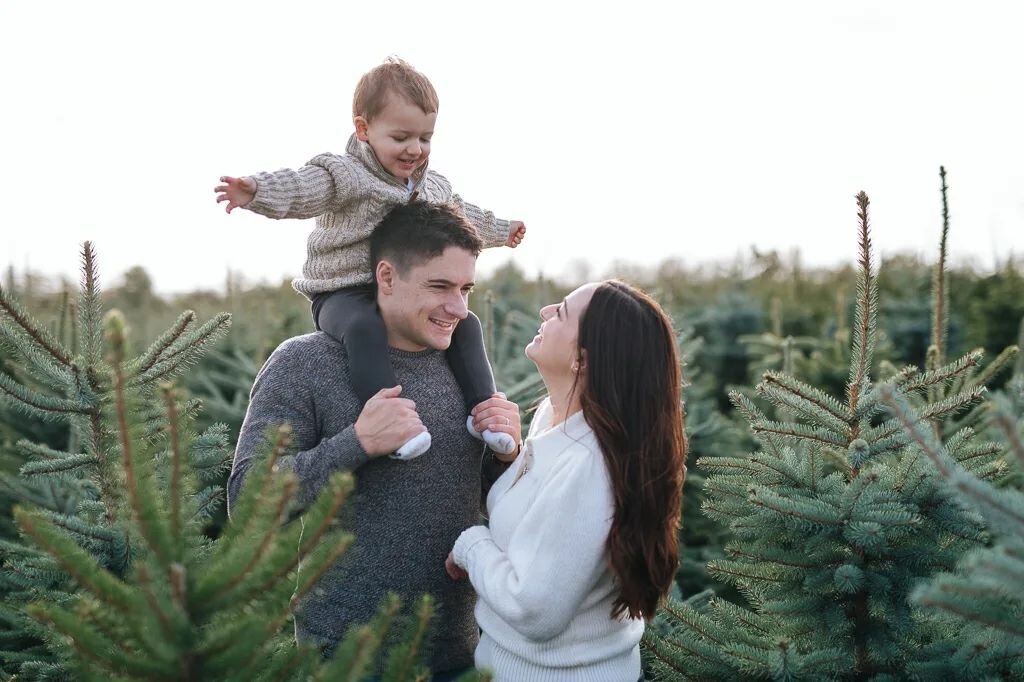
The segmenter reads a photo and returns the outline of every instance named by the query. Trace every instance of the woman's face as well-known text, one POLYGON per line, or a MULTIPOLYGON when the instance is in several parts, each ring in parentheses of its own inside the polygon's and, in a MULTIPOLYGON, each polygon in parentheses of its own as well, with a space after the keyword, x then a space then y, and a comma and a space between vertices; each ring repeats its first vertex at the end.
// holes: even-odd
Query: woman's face
POLYGON ((525 349, 526 354, 537 366, 546 379, 563 375, 571 377, 573 364, 578 361, 578 351, 577 346, 579 322, 599 283, 589 283, 578 288, 560 302, 547 305, 540 310, 541 323, 538 333, 525 349))

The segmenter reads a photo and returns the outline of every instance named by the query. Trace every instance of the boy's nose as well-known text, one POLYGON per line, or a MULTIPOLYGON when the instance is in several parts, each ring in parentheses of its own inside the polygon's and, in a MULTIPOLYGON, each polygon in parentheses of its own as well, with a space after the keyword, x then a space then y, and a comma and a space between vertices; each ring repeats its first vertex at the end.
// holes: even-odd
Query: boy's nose
POLYGON ((422 150, 421 145, 417 142, 412 142, 407 148, 407 152, 415 156, 419 156, 422 150))

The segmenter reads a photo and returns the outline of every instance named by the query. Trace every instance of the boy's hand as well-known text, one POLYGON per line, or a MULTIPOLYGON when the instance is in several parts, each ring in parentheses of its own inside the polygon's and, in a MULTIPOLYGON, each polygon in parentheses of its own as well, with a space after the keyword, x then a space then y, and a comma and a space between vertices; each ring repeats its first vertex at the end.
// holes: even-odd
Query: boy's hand
POLYGON ((525 235, 526 228, 523 222, 519 221, 510 221, 509 235, 506 242, 506 246, 513 248, 517 247, 522 241, 525 235))
POLYGON ((223 175, 220 179, 223 184, 214 188, 217 193, 217 202, 227 201, 226 212, 230 213, 232 209, 246 206, 255 197, 257 186, 255 181, 248 177, 237 178, 223 175))

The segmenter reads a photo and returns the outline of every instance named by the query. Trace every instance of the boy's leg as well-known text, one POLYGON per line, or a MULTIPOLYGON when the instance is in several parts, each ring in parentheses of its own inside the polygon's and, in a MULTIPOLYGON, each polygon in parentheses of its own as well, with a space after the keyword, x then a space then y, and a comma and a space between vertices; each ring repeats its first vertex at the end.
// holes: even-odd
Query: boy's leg
POLYGON ((469 312, 468 317, 457 324, 453 334, 452 341, 447 353, 447 358, 455 377, 463 392, 467 412, 480 403, 490 398, 496 391, 493 375, 486 353, 482 327, 479 319, 473 312, 469 312))
POLYGON ((352 387, 362 405, 381 389, 393 387, 398 383, 389 359, 386 328, 377 310, 372 286, 345 288, 317 298, 314 304, 314 321, 317 329, 324 331, 344 345, 349 357, 349 370, 352 387))
MULTIPOLYGON (((351 386, 363 405, 381 389, 395 387, 398 383, 389 359, 386 327, 376 308, 373 286, 347 288, 317 297, 313 305, 315 326, 338 340, 345 346, 349 359, 349 370, 351 386)), ((400 447, 391 457, 402 460, 408 460, 419 456, 430 448, 431 440, 429 432, 421 432, 400 447)))
MULTIPOLYGON (((447 352, 447 358, 455 377, 463 392, 467 413, 471 412, 476 405, 492 397, 496 390, 492 372, 486 354, 482 328, 479 318, 470 311, 467 318, 458 323, 453 334, 452 342, 447 352)), ((487 430, 479 434, 472 426, 472 417, 467 418, 467 428, 471 434, 481 436, 491 449, 502 454, 509 454, 514 451, 517 445, 509 434, 487 430)))

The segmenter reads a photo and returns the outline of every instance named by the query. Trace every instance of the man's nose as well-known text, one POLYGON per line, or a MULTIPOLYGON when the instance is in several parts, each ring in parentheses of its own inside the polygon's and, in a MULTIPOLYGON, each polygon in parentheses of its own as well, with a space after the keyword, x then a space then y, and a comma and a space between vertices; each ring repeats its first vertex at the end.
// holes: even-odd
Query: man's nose
POLYGON ((445 308, 446 313, 456 317, 461 320, 466 318, 468 315, 468 304, 462 296, 457 296, 446 303, 445 308))

